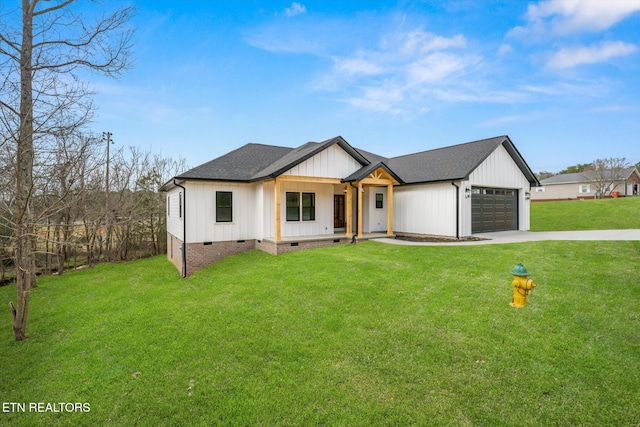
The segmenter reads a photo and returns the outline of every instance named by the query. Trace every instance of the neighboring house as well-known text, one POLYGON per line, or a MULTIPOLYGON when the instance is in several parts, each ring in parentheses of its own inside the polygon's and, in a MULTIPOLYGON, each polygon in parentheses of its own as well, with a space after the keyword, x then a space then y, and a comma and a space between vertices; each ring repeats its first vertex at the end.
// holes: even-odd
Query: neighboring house
MULTIPOLYGON (((538 201, 568 200, 583 199, 592 199, 601 196, 598 189, 603 185, 599 181, 594 172, 587 171, 578 173, 559 174, 540 181, 540 186, 534 189, 532 193, 532 201, 538 201)), ((604 196, 608 196, 613 192, 617 192, 618 197, 634 196, 640 194, 640 172, 634 167, 630 167, 622 170, 608 182, 607 188, 604 196)))
POLYGON ((291 251, 352 241, 377 235, 409 234, 466 237, 474 233, 504 230, 529 230, 529 202, 531 186, 539 185, 536 178, 508 136, 492 138, 393 158, 387 158, 354 148, 340 136, 320 143, 310 142, 296 148, 248 144, 173 178, 160 189, 167 193, 168 257, 185 276, 226 256, 257 248, 275 255, 291 251))

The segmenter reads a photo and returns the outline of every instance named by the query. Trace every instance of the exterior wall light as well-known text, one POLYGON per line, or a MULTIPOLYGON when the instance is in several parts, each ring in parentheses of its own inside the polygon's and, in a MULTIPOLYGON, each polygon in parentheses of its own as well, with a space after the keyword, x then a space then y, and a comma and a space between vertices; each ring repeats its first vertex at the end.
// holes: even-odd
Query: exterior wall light
POLYGON ((528 191, 526 191, 525 194, 525 200, 530 200, 531 198, 531 193, 528 191))
POLYGON ((465 190, 465 198, 471 198, 471 196, 472 192, 470 187, 466 187, 465 190))

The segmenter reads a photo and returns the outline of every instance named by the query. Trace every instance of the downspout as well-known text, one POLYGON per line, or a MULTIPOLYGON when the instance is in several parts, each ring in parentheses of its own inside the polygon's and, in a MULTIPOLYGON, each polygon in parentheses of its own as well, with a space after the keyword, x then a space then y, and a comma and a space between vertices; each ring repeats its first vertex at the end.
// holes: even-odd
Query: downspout
POLYGON ((183 223, 183 235, 182 256, 182 276, 183 278, 187 277, 187 268, 186 245, 186 189, 185 187, 177 183, 175 178, 173 181, 174 185, 183 189, 183 193, 182 202, 183 204, 182 209, 183 219, 182 217, 183 223))
POLYGON ((459 240, 459 236, 460 210, 460 204, 459 195, 460 187, 457 185, 452 180, 451 185, 453 185, 456 189, 456 239, 459 240))

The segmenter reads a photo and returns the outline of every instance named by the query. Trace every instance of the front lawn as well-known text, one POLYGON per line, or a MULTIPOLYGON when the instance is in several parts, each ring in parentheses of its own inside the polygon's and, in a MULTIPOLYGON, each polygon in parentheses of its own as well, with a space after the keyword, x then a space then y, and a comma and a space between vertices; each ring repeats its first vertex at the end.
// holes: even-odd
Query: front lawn
MULTIPOLYGON (((256 250, 228 258, 182 280, 173 266, 162 257, 123 264, 104 264, 92 269, 41 279, 32 299, 26 342, 14 343, 7 308, 0 329, 0 392, 3 402, 75 402, 88 404, 90 412, 0 413, 0 424, 22 426, 45 425, 478 425, 615 425, 640 424, 640 293, 635 270, 640 260, 640 242, 538 242, 506 245, 413 247, 369 242, 293 253, 274 257, 256 250), (510 271, 517 262, 523 262, 538 285, 526 308, 513 309, 508 305, 512 295, 510 271)), ((15 299, 15 286, 0 287, 0 301, 15 299)))
POLYGON ((531 231, 589 230, 632 229, 640 229, 640 196, 614 199, 584 200, 541 202, 531 203, 531 231))

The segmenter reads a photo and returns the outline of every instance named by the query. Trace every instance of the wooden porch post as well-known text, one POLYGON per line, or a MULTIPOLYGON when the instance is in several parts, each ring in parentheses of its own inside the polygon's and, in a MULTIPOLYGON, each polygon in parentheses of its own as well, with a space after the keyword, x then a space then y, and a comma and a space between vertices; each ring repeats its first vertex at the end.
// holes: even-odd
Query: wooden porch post
POLYGON ((351 186, 348 184, 345 185, 346 193, 346 237, 353 237, 353 226, 352 221, 353 223, 352 206, 352 193, 351 186))
POLYGON ((387 215, 387 235, 393 235, 393 184, 389 184, 387 187, 388 204, 387 215))
POLYGON ((362 200, 362 191, 363 187, 361 182, 358 182, 358 202, 357 211, 358 219, 357 217, 358 225, 357 236, 358 238, 362 238, 363 234, 362 225, 363 221, 362 220, 363 211, 362 200))
POLYGON ((280 191, 280 187, 281 187, 279 178, 275 178, 274 189, 275 216, 275 242, 279 242, 281 239, 281 214, 280 191))

